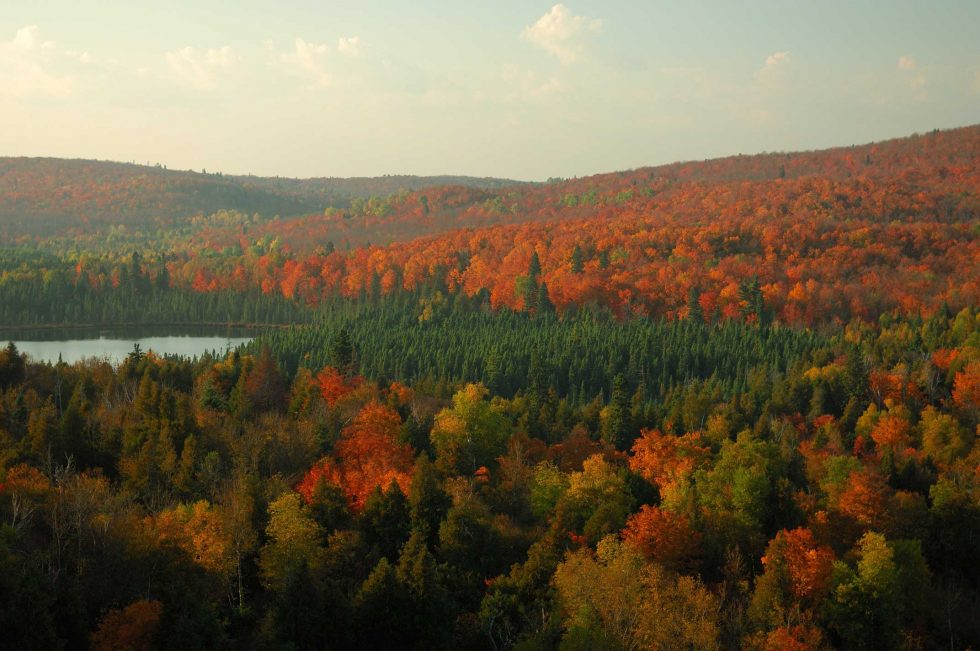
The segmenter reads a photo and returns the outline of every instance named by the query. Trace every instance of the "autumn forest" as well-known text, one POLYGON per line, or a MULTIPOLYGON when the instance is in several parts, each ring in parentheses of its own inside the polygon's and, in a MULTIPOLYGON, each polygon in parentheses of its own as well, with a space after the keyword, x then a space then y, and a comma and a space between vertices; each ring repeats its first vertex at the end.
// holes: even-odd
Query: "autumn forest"
POLYGON ((735 156, 536 183, 463 176, 293 179, 168 170, 164 167, 48 158, 0 158, 0 338, 16 342, 25 332, 116 325, 248 327, 252 340, 237 349, 185 357, 136 348, 119 363, 93 358, 71 363, 33 359, 12 343, 0 350, 0 647, 15 649, 779 649, 980 649, 980 125, 818 151, 735 156))

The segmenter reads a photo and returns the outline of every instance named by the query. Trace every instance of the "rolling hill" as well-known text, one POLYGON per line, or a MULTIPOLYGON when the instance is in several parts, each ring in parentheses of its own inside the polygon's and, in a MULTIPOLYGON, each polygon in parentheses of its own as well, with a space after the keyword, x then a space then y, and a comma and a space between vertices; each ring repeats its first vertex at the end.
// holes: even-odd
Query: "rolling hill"
POLYGON ((871 320, 890 313, 926 314, 980 303, 980 125, 875 143, 811 152, 765 154, 680 163, 539 184, 516 184, 445 177, 330 180, 248 179, 76 161, 8 161, 1 186, 8 231, 39 233, 35 240, 93 287, 103 287, 134 251, 142 250, 157 268, 166 265, 168 284, 198 292, 253 291, 315 305, 333 296, 359 297, 418 290, 482 296, 491 307, 530 311, 550 305, 562 313, 589 305, 606 307, 618 314, 678 317, 701 311, 708 319, 773 318, 790 325, 871 320), (98 227, 118 222, 150 226, 104 235, 98 227), (222 210, 212 218, 181 219, 182 214, 222 210), (294 217, 255 219, 250 213, 260 211, 294 217), (59 223, 71 226, 67 235, 50 236, 59 223), (456 182, 411 190, 410 183, 456 182), (398 186, 394 193, 365 195, 398 186), (31 215, 18 222, 10 216, 31 215))
POLYGON ((11 237, 23 234, 47 235, 61 229, 97 224, 144 224, 150 222, 166 225, 190 216, 228 210, 260 214, 266 217, 322 213, 326 207, 347 207, 354 199, 388 195, 398 191, 449 185, 489 189, 515 185, 520 182, 503 179, 454 176, 421 177, 415 176, 386 176, 374 178, 322 178, 300 179, 239 176, 170 170, 158 167, 112 162, 47 158, 0 158, 0 233, 11 237))
POLYGON ((719 318, 737 318, 753 300, 764 304, 782 322, 815 324, 828 321, 869 320, 888 312, 931 313, 944 305, 958 307, 980 303, 980 127, 975 126, 860 146, 813 152, 737 156, 704 162, 684 163, 498 191, 446 192, 436 189, 397 195, 381 210, 284 220, 248 230, 216 229, 202 238, 217 253, 237 244, 248 255, 208 255, 175 269, 172 278, 208 291, 221 289, 224 278, 313 303, 336 293, 353 297, 433 285, 472 296, 485 291, 491 306, 533 311, 541 287, 559 312, 588 304, 604 305, 621 314, 684 316, 696 301, 704 313, 719 318), (374 245, 335 251, 330 245, 372 233, 402 242, 371 238, 374 245), (275 251, 254 246, 257 232, 277 242, 275 251))

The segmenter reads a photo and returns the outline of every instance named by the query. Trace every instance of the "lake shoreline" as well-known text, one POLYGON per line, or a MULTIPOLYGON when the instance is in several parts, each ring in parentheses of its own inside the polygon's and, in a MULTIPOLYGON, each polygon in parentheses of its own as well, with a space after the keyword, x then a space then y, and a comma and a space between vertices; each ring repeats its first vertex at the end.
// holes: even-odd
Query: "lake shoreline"
POLYGON ((254 329, 221 327, 217 328, 196 327, 197 332, 190 332, 191 327, 156 327, 100 329, 96 328, 67 330, 63 329, 53 329, 25 331, 13 335, 12 341, 20 351, 36 361, 54 363, 61 361, 71 364, 86 359, 104 359, 117 365, 127 358, 137 346, 144 351, 153 351, 161 356, 172 355, 193 358, 209 353, 219 355, 251 342, 262 332, 254 329))

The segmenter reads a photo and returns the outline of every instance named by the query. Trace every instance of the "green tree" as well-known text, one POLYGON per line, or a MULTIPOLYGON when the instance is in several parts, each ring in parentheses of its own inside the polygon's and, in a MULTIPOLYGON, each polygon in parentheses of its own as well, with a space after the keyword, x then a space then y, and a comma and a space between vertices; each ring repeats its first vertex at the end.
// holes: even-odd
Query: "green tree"
POLYGON ((237 381, 229 396, 228 404, 228 408, 231 414, 238 420, 243 422, 249 420, 253 413, 253 405, 250 393, 247 388, 247 374, 242 371, 237 381))
POLYGON ((602 411, 600 415, 601 437, 611 445, 620 450, 626 449, 632 444, 631 437, 631 419, 630 398, 625 379, 621 373, 614 378, 610 402, 602 411))
POLYGON ((355 623, 358 644, 363 648, 372 649, 401 648, 412 637, 414 616, 412 596, 399 579, 395 568, 387 558, 382 557, 358 591, 354 599, 355 623))
POLYGON ((444 648, 450 645, 453 629, 453 614, 451 604, 435 559, 427 547, 424 537, 415 531, 404 547, 400 555, 396 573, 398 580, 407 590, 412 600, 413 610, 411 620, 411 647, 421 649, 444 648))
POLYGON ((312 571, 316 571, 322 561, 323 550, 320 545, 323 535, 322 530, 307 512, 298 493, 287 492, 268 505, 269 521, 266 530, 267 543, 261 549, 259 561, 263 581, 268 588, 280 591, 285 585, 290 573, 305 565, 312 571))
POLYGON ((581 531, 590 542, 596 542, 606 535, 621 530, 633 509, 635 500, 628 487, 626 470, 612 464, 600 455, 594 455, 585 460, 582 471, 571 473, 568 479, 568 487, 556 505, 556 520, 569 531, 581 531))
POLYGON ((337 330, 330 347, 330 361, 332 365, 346 375, 351 377, 356 371, 356 355, 350 332, 345 326, 337 330))
POLYGON ((547 285, 546 283, 542 282, 538 287, 535 302, 535 311, 537 315, 555 314, 555 307, 550 298, 547 285))
POLYGON ((766 541, 781 527, 783 520, 791 518, 791 501, 782 488, 786 469, 777 447, 771 443, 754 439, 749 431, 742 431, 735 441, 724 441, 714 467, 697 471, 694 476, 694 487, 699 512, 689 514, 703 521, 707 534, 705 542, 716 562, 721 564, 725 548, 737 546, 745 557, 756 558, 761 557, 766 541))
POLYGON ((456 601, 468 610, 478 608, 480 595, 485 585, 485 580, 498 574, 506 568, 507 551, 505 542, 494 527, 492 521, 493 515, 486 507, 475 499, 466 499, 453 506, 449 511, 439 530, 438 556, 446 565, 446 582, 452 589, 456 601))
POLYGON ((7 345, 0 353, 0 390, 15 386, 21 383, 25 379, 26 367, 24 357, 18 350, 15 344, 11 341, 7 345))
POLYGON ((279 643, 299 650, 308 650, 343 647, 350 644, 350 630, 348 624, 352 615, 351 603, 340 591, 334 582, 314 575, 304 560, 289 570, 274 601, 273 610, 279 643))
POLYGON ((700 302, 701 291, 693 285, 689 291, 687 302, 688 312, 687 319, 693 323, 698 324, 705 324, 705 319, 703 309, 700 302))
POLYGON ((452 500, 442 487, 440 479, 434 465, 429 459, 428 455, 423 453, 417 458, 408 498, 413 531, 418 531, 425 537, 429 545, 434 545, 438 538, 439 526, 452 504, 452 500))
POLYGON ((835 569, 833 594, 828 607, 828 618, 830 627, 840 638, 847 648, 874 649, 897 649, 901 634, 901 583, 893 549, 881 534, 868 532, 860 539, 857 550, 859 557, 856 569, 839 562, 835 569))
POLYGON ((584 266, 584 257, 580 247, 577 243, 573 249, 570 259, 570 264, 572 272, 576 274, 582 273, 584 266))
POLYGON ((486 400, 487 390, 481 385, 469 384, 454 395, 452 407, 441 411, 437 414, 430 436, 436 455, 436 465, 441 471, 452 474, 473 474, 479 467, 491 465, 495 459, 505 451, 510 432, 508 420, 503 413, 486 400))
POLYGON ((533 251, 529 264, 528 271, 528 276, 534 280, 537 280, 541 272, 541 263, 537 251, 533 251))
POLYGON ((378 556, 394 559, 410 534, 411 528, 408 502, 397 483, 393 481, 383 492, 380 487, 376 487, 368 497, 361 513, 358 518, 358 529, 361 533, 364 544, 378 556))

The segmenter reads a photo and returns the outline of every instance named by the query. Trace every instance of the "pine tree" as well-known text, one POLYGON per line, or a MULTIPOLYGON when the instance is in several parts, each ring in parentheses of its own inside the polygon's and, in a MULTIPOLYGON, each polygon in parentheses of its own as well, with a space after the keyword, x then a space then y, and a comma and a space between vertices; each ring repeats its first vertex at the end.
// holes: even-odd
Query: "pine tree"
POLYGON ((409 536, 411 525, 408 501, 397 483, 393 481, 383 492, 381 487, 376 487, 368 497, 358 520, 358 526, 365 544, 375 550, 376 555, 394 559, 397 555, 398 551, 409 536))
POLYGON ((249 393, 247 389, 247 374, 243 371, 240 375, 236 383, 229 396, 228 405, 229 412, 240 421, 244 421, 250 418, 253 411, 253 407, 249 393))
POLYGON ((483 374, 483 380, 488 389, 495 395, 504 395, 507 389, 504 385, 504 378, 503 361, 498 348, 493 348, 485 358, 483 374))
POLYGON ((213 378, 209 376, 204 382, 201 388, 199 403, 202 407, 217 410, 221 410, 225 408, 225 400, 214 384, 213 378))
POLYGON ((528 269, 528 276, 532 279, 536 281, 541 272, 541 266, 539 257, 537 251, 533 251, 531 257, 528 269))
POLYGON ((19 384, 24 381, 26 367, 23 355, 20 354, 15 344, 11 341, 0 353, 0 390, 8 388, 19 384))
POLYGON ((417 460, 408 497, 412 529, 423 534, 429 545, 434 545, 438 537, 439 525, 445 516, 452 502, 451 498, 442 488, 439 476, 434 466, 426 454, 420 454, 417 460))
POLYGON ((699 325, 704 324, 704 316, 703 309, 700 302, 700 290, 696 287, 692 287, 689 292, 687 304, 688 308, 688 320, 691 322, 699 325))
POLYGON ((452 608, 435 559, 426 544, 425 539, 419 532, 414 532, 405 545, 399 558, 396 574, 399 582, 408 592, 412 600, 413 609, 411 638, 413 648, 421 649, 444 648, 448 645, 452 635, 452 608))
POLYGON ((630 427, 630 399, 624 376, 620 374, 614 378, 610 402, 602 411, 601 424, 601 434, 603 439, 618 449, 626 449, 631 442, 628 438, 630 427))
POLYGON ((382 557, 362 585, 354 598, 355 627, 358 646, 367 649, 391 649, 403 647, 411 639, 414 616, 414 612, 411 594, 398 578, 395 568, 387 558, 382 557))
POLYGON ((582 273, 584 266, 584 257, 580 247, 577 243, 573 249, 570 259, 570 264, 572 272, 576 274, 582 273))
POLYGON ((330 348, 330 360, 333 366, 349 377, 354 375, 356 369, 354 344, 351 339, 350 331, 346 327, 342 327, 337 331, 330 348))
POLYGON ((554 314, 555 310, 555 306, 551 301, 546 283, 542 282, 538 287, 536 301, 536 314, 539 315, 554 314))

